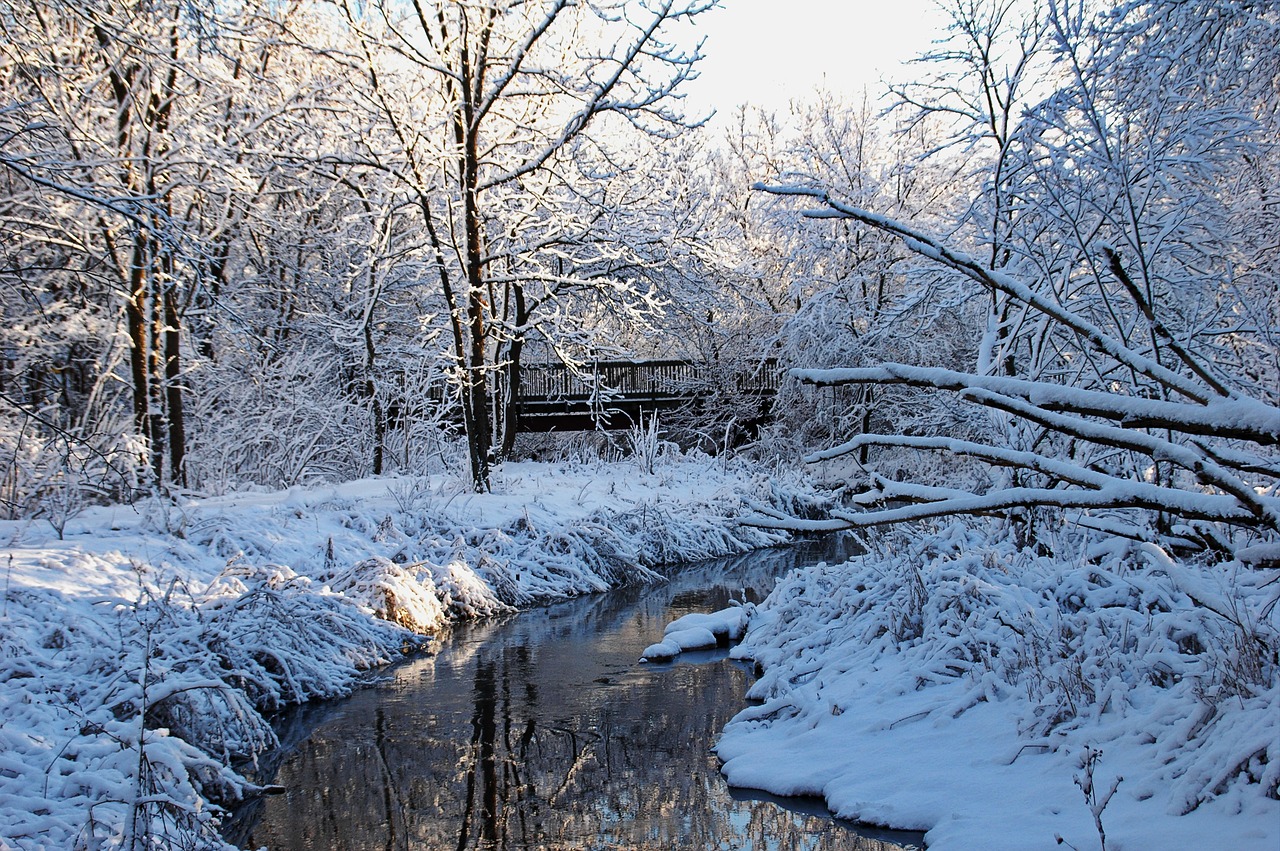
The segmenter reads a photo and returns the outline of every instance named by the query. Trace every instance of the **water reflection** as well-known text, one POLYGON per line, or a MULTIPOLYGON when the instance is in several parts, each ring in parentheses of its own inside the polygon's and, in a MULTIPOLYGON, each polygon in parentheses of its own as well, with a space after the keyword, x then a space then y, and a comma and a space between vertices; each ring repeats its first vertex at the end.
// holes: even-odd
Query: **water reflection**
POLYGON ((884 849, 901 847, 887 840, 919 843, 918 835, 858 832, 805 805, 727 789, 710 748, 723 725, 740 706, 750 676, 744 666, 706 654, 663 667, 637 665, 638 654, 674 616, 726 605, 730 597, 758 599, 799 557, 792 551, 775 551, 687 572, 664 586, 598 595, 496 623, 459 627, 434 655, 393 669, 385 682, 338 703, 302 711, 282 732, 297 741, 265 769, 288 791, 247 807, 228 836, 243 847, 274 849, 667 849, 884 849))

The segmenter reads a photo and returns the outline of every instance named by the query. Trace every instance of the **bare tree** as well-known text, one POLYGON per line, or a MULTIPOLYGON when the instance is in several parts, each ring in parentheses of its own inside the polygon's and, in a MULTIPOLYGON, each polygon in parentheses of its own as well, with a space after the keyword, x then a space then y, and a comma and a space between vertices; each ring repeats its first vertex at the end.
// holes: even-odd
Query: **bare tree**
MULTIPOLYGON (((105 431, 135 437, 151 480, 163 487, 189 483, 189 410, 201 367, 216 361, 215 331, 222 322, 245 326, 230 291, 244 276, 246 235, 264 237, 262 210, 274 207, 280 189, 271 176, 292 142, 306 136, 304 117, 316 106, 305 78, 290 77, 299 66, 279 59, 298 44, 292 25, 300 7, 200 5, 144 1, 121 4, 46 2, 24 4, 3 17, 6 95, 14 105, 4 115, 11 128, 0 161, 7 181, 2 226, 15 249, 5 266, 5 282, 24 298, 6 302, 21 326, 54 333, 39 347, 47 351, 66 339, 70 350, 46 360, 76 363, 73 391, 57 399, 58 415, 88 434, 105 431), (69 339, 48 319, 64 315, 82 339, 69 339), (122 402, 131 413, 132 428, 117 423, 116 409, 122 402)), ((49 401, 36 396, 25 402, 37 410, 49 401)))
MULTIPOLYGON (((798 228, 787 205, 749 190, 754 180, 825 188, 852 203, 939 222, 953 213, 954 161, 938 156, 918 164, 917 148, 930 139, 931 128, 921 123, 898 136, 890 132, 867 98, 846 103, 830 93, 818 92, 807 99, 794 101, 784 115, 743 111, 732 128, 720 161, 716 201, 727 223, 719 241, 728 244, 717 278, 724 293, 720 334, 737 325, 744 329, 745 359, 777 358, 790 367, 818 367, 869 362, 887 356, 910 361, 968 356, 973 311, 963 304, 968 293, 953 292, 939 300, 950 307, 938 309, 938 277, 917 274, 909 251, 887 236, 851 220, 807 220, 798 228), (731 297, 738 301, 738 314, 726 314, 731 297)), ((773 438, 811 447, 889 422, 903 426, 905 418, 925 418, 929 406, 918 399, 902 405, 907 393, 883 397, 870 386, 836 394, 784 385, 773 438)))
MULTIPOLYGON (((369 159, 394 174, 418 212, 433 255, 453 346, 474 485, 486 490, 495 448, 502 448, 511 425, 495 394, 497 372, 517 364, 536 309, 561 307, 557 299, 536 297, 527 290, 535 282, 548 297, 591 288, 602 294, 636 279, 593 235, 619 201, 594 189, 592 177, 626 168, 625 152, 614 141, 624 129, 667 138, 686 126, 671 97, 692 73, 699 51, 677 47, 670 32, 715 5, 713 0, 668 0, 648 4, 631 0, 453 3, 419 1, 408 8, 388 4, 346 7, 349 22, 361 36, 370 98, 394 142, 394 157, 380 151, 369 159)), ((506 369, 508 398, 519 370, 506 369)))
MULTIPOLYGON (((1045 66, 1047 27, 1040 3, 1021 0, 940 0, 939 5, 950 18, 947 39, 915 61, 921 65, 938 69, 919 80, 891 87, 896 110, 908 114, 908 128, 928 123, 938 128, 938 144, 925 150, 925 157, 944 151, 959 151, 972 162, 971 176, 978 184, 966 218, 976 229, 975 237, 985 245, 984 258, 991 269, 1004 268, 1011 260, 1014 213, 1010 187, 1018 164, 1015 139, 1025 109, 1034 102, 1045 66)), ((1004 342, 1012 334, 1010 306, 998 293, 991 293, 987 335, 979 353, 986 369, 1012 374, 1015 366, 1004 342)))
MULTIPOLYGON (((61 277, 78 280, 86 297, 99 299, 105 291, 122 295, 134 426, 147 445, 150 466, 158 482, 181 484, 184 478, 185 434, 179 279, 180 234, 174 226, 175 190, 187 181, 177 157, 176 127, 184 109, 183 89, 191 80, 184 62, 180 3, 144 2, 113 6, 52 3, 26 6, 4 19, 12 43, 7 55, 16 76, 9 78, 21 92, 15 106, 25 133, 13 139, 3 162, 32 217, 9 219, 34 223, 31 233, 61 277), (56 231, 68 236, 57 249, 56 231)), ((17 276, 39 288, 41 276, 18 270, 17 276)))

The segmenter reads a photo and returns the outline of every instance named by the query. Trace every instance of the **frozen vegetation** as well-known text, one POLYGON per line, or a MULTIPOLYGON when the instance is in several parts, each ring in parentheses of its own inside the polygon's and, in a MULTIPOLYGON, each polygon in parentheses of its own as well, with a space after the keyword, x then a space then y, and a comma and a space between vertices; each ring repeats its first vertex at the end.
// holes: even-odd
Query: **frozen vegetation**
POLYGON ((785 534, 735 525, 747 501, 794 510, 810 502, 801 487, 702 456, 664 459, 650 475, 628 462, 563 465, 512 462, 496 470, 494 493, 477 496, 457 477, 369 479, 336 486, 89 509, 67 523, 62 541, 46 521, 7 522, 2 527, 5 593, 0 625, 0 716, 0 847, 22 849, 219 847, 218 808, 254 790, 230 767, 274 745, 266 715, 283 705, 350 693, 363 673, 422 646, 451 619, 490 616, 546 600, 661 579, 661 565, 777 544, 785 534))

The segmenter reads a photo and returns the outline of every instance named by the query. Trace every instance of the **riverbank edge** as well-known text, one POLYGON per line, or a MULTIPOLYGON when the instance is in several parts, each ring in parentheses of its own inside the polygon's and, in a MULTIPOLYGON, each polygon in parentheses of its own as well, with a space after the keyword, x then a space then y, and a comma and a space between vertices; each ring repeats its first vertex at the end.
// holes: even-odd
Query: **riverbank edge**
POLYGON ((716 747, 728 783, 780 795, 816 795, 838 817, 893 828, 924 830, 929 849, 1221 847, 1273 850, 1280 835, 1280 680, 1277 670, 1274 573, 1230 565, 1178 562, 1156 546, 1116 540, 1095 541, 1086 555, 1057 539, 1044 555, 1026 551, 981 521, 949 521, 932 530, 886 533, 868 553, 841 563, 818 563, 787 575, 751 613, 745 636, 731 656, 754 663, 759 676, 748 693, 749 702, 726 726, 716 747))
POLYGON ((786 542, 787 534, 742 526, 736 520, 761 502, 786 510, 820 512, 826 501, 798 476, 788 480, 707 458, 681 458, 644 475, 624 462, 586 466, 523 464, 505 466, 492 495, 466 494, 444 478, 374 480, 323 488, 86 511, 59 541, 26 523, 0 529, 11 541, 0 553, 7 563, 0 701, 6 717, 0 773, 0 837, 8 848, 132 847, 146 839, 176 847, 229 848, 216 832, 222 807, 258 790, 228 766, 275 744, 266 716, 284 705, 342 696, 360 685, 363 673, 396 660, 449 621, 484 617, 640 581, 660 581, 659 566, 743 552, 786 542))

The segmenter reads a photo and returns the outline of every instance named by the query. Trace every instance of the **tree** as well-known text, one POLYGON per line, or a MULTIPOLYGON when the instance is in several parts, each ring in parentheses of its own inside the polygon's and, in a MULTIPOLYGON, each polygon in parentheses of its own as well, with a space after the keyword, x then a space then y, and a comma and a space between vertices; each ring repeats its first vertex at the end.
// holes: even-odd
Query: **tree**
POLYGON ((29 294, 43 288, 53 299, 70 282, 82 298, 102 306, 118 297, 123 306, 134 428, 146 443, 151 469, 157 481, 180 484, 184 479, 185 429, 179 307, 179 259, 181 235, 173 226, 175 190, 186 182, 183 165, 176 159, 176 135, 187 100, 182 96, 189 79, 184 61, 180 4, 146 1, 114 6, 51 3, 27 5, 4 17, 11 90, 19 117, 3 161, 12 183, 10 226, 22 229, 28 258, 40 257, 33 269, 21 260, 10 271, 29 294))
POLYGON ((913 252, 1007 300, 1017 318, 1004 345, 1019 355, 1017 376, 890 362, 864 368, 798 371, 799 378, 821 384, 906 385, 953 394, 1039 430, 1032 445, 958 439, 948 434, 864 434, 814 456, 826 458, 870 447, 892 447, 972 457, 1015 474, 982 491, 894 481, 875 475, 867 500, 894 499, 917 504, 838 517, 838 524, 873 525, 951 514, 987 514, 1043 508, 1080 526, 1248 561, 1257 559, 1259 540, 1273 546, 1280 531, 1280 507, 1271 496, 1280 475, 1273 448, 1280 442, 1280 413, 1266 385, 1238 366, 1241 349, 1264 351, 1271 337, 1266 327, 1247 327, 1229 317, 1265 315, 1250 293, 1235 284, 1235 268, 1258 269, 1258 257, 1245 258, 1222 243, 1250 215, 1265 222, 1256 205, 1232 208, 1222 192, 1256 157, 1268 138, 1257 90, 1239 83, 1267 60, 1252 44, 1259 31, 1274 31, 1275 19, 1255 6, 1180 9, 1189 17, 1173 22, 1168 6, 1135 2, 1094 20, 1078 6, 1052 5, 1049 19, 1062 86, 1030 111, 1013 145, 1018 178, 1010 182, 1010 262, 1000 269, 907 223, 850 204, 821 189, 806 186, 774 187, 773 191, 819 202, 807 216, 856 221, 899 239, 913 252))
MULTIPOLYGON (((302 6, 192 4, 146 0, 121 4, 48 2, 18 6, 0 20, 5 32, 6 93, 14 105, 4 119, 13 126, 0 161, 8 181, 3 228, 14 237, 5 280, 24 298, 6 303, 37 341, 36 351, 69 350, 32 359, 23 368, 29 377, 44 368, 37 363, 76 362, 76 391, 59 398, 54 419, 89 436, 106 432, 135 440, 151 482, 164 488, 190 483, 188 408, 203 366, 216 360, 214 339, 220 321, 240 322, 229 292, 242 275, 246 228, 275 187, 270 175, 301 130, 310 92, 290 88, 296 64, 278 60, 296 43, 292 25, 302 6), (126 387, 132 427, 115 422, 120 384, 126 387), (62 329, 78 328, 73 340, 62 329)), ((30 414, 48 403, 37 396, 15 401, 30 414)))
POLYGON ((395 154, 371 150, 367 162, 394 175, 419 216, 428 240, 451 337, 472 477, 476 488, 486 490, 495 449, 509 444, 509 415, 497 398, 497 376, 505 369, 507 398, 514 395, 522 344, 535 323, 534 310, 552 313, 564 307, 563 295, 593 294, 632 310, 650 299, 645 291, 632 289, 627 259, 614 256, 608 244, 595 238, 603 221, 620 210, 622 201, 601 188, 599 176, 625 174, 631 163, 616 139, 630 131, 667 139, 687 125, 673 107, 672 96, 693 71, 699 50, 682 50, 671 39, 672 30, 714 6, 714 0, 573 2, 544 0, 540 2, 416 2, 409 8, 387 3, 344 7, 351 26, 360 34, 368 83, 365 94, 394 141, 395 154))
MULTIPOLYGON (((948 0, 939 4, 949 16, 948 37, 916 62, 939 69, 924 79, 892 87, 896 110, 909 113, 908 126, 932 125, 941 128, 942 138, 935 147, 925 149, 927 157, 942 151, 959 151, 972 162, 970 175, 979 185, 964 219, 975 229, 974 238, 984 244, 984 257, 992 270, 1009 264, 1014 224, 1010 188, 1018 167, 1014 144, 1023 112, 1033 101, 1034 89, 1043 74, 1047 26, 1039 3, 1022 0, 948 0)), ((987 335, 980 353, 984 369, 1012 373, 1015 368, 1009 352, 998 358, 994 354, 1010 334, 1010 305, 997 293, 991 293, 987 335)))
MULTIPOLYGON (((750 191, 753 182, 764 181, 825 188, 852 203, 939 221, 952 210, 953 161, 941 156, 916 164, 914 151, 928 141, 930 129, 923 123, 898 135, 889 132, 865 96, 861 102, 843 102, 828 92, 816 92, 810 99, 793 101, 784 116, 742 111, 721 154, 715 199, 729 225, 719 239, 736 247, 725 251, 719 275, 725 305, 738 301, 736 314, 721 307, 720 335, 730 337, 728 328, 739 327, 746 361, 775 357, 789 367, 818 367, 868 362, 892 352, 899 359, 949 358, 956 342, 968 347, 968 310, 950 293, 942 299, 950 309, 937 308, 940 281, 911 267, 910 253, 880 233, 849 220, 807 220, 798 228, 785 204, 750 191)), ((775 436, 809 448, 871 427, 873 421, 906 427, 906 419, 930 417, 930 406, 896 393, 882 398, 870 387, 836 395, 784 384, 775 436)))

